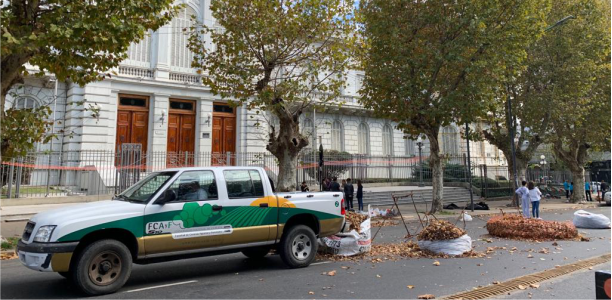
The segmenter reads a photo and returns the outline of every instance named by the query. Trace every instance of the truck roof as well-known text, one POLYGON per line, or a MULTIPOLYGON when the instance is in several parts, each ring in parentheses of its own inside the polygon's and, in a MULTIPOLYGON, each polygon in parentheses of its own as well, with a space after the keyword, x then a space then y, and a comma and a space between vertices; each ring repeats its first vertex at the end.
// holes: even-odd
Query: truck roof
POLYGON ((170 168, 162 170, 160 170, 161 172, 166 171, 189 171, 206 170, 210 170, 214 169, 219 170, 237 170, 250 169, 254 169, 263 170, 263 168, 262 167, 254 166, 211 166, 209 167, 186 167, 170 168))

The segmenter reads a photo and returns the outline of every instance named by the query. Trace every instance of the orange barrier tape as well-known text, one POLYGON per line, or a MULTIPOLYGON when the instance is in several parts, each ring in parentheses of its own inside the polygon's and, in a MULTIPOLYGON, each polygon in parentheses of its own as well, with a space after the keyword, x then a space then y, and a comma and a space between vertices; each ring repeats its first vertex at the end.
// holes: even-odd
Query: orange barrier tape
MULTIPOLYGON (((24 163, 8 162, 2 162, 2 165, 21 167, 42 170, 57 170, 80 171, 121 170, 157 171, 171 168, 192 167, 211 167, 209 166, 201 166, 190 164, 189 165, 185 164, 179 165, 168 164, 165 166, 149 166, 145 164, 124 166, 97 166, 93 165, 83 166, 67 166, 45 165, 40 165, 24 163)), ((393 160, 364 159, 360 159, 333 161, 325 161, 324 166, 340 166, 351 165, 369 167, 383 167, 394 166, 394 164, 403 163, 414 163, 419 161, 419 157, 412 157, 412 158, 393 160)), ((318 168, 318 162, 299 165, 296 169, 301 169, 318 168)), ((265 170, 270 171, 270 167, 264 167, 265 170)))

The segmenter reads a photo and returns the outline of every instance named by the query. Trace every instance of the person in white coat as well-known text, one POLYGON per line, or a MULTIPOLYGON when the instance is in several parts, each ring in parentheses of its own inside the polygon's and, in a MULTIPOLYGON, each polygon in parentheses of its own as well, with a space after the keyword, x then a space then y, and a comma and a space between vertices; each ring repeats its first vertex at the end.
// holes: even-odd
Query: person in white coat
POLYGON ((515 191, 517 195, 521 200, 522 213, 525 218, 529 218, 530 217, 530 213, 529 209, 530 205, 529 191, 526 186, 527 182, 526 181, 522 181, 522 186, 515 191))
POLYGON ((539 216, 539 207, 540 201, 542 194, 540 190, 535 185, 533 181, 528 182, 529 197, 532 207, 532 214, 533 218, 541 219, 539 216))

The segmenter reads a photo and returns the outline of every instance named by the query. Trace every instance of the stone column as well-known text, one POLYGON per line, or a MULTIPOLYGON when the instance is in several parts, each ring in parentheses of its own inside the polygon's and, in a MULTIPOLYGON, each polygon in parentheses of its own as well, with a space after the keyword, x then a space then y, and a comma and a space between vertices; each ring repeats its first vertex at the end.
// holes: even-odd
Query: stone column
POLYGON ((149 129, 149 139, 148 152, 166 152, 167 148, 167 140, 169 105, 169 99, 170 95, 155 93, 151 98, 149 129))
POLYGON ((212 150, 212 124, 213 104, 213 100, 208 98, 201 98, 197 103, 197 117, 198 119, 196 131, 196 152, 199 152, 199 157, 206 157, 212 150))
POLYGON ((158 29, 155 35, 155 41, 154 46, 155 48, 153 52, 152 63, 155 73, 155 79, 169 80, 171 43, 172 22, 171 22, 158 29))

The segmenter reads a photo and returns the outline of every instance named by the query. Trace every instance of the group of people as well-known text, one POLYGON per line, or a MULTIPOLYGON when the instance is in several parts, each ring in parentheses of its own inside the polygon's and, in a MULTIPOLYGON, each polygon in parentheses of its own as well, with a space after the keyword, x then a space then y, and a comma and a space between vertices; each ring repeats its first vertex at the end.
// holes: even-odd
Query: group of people
MULTIPOLYGON (((527 182, 522 180, 522 186, 514 192, 520 197, 523 216, 526 218, 530 217, 529 208, 531 204, 531 217, 541 219, 539 213, 539 209, 542 193, 533 181, 527 182)), ((574 183, 567 180, 564 181, 564 189, 566 192, 566 197, 568 200, 573 193, 573 187, 574 183)), ((589 182, 585 180, 585 192, 587 201, 593 201, 591 194, 593 191, 589 182)), ((599 191, 601 191, 602 199, 609 187, 607 183, 602 180, 598 190, 596 191, 599 195, 599 191)))
MULTIPOLYGON (((592 187, 590 182, 585 181, 585 193, 586 201, 593 202, 592 193, 597 193, 597 197, 601 191, 601 198, 603 198, 609 187, 607 183, 603 179, 598 187, 595 183, 592 187)), ((566 199, 569 200, 574 190, 574 183, 567 180, 564 181, 563 187, 566 193, 566 199)))
POLYGON ((528 184, 526 181, 522 181, 522 186, 516 190, 516 194, 520 197, 523 216, 526 218, 530 218, 529 208, 531 203, 531 212, 533 218, 541 219, 539 213, 539 206, 542 194, 538 187, 537 187, 533 181, 530 181, 528 184))
MULTIPOLYGON (((342 180, 341 183, 338 183, 338 178, 334 177, 335 178, 325 178, 322 182, 322 191, 330 191, 343 192, 345 201, 345 209, 354 211, 354 206, 353 204, 355 196, 358 201, 358 208, 359 212, 363 212, 363 186, 361 180, 357 180, 357 190, 356 192, 351 178, 347 178, 346 180, 342 180)), ((303 181, 299 189, 303 192, 308 192, 309 188, 305 181, 303 181)))

